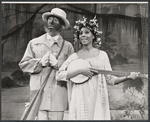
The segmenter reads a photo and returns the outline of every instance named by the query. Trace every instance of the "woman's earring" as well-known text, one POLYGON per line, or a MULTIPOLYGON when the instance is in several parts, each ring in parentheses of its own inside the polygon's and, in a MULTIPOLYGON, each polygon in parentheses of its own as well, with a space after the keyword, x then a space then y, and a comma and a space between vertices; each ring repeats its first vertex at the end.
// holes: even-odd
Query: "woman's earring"
POLYGON ((101 39, 99 38, 97 38, 96 44, 98 49, 99 48, 101 47, 101 39))

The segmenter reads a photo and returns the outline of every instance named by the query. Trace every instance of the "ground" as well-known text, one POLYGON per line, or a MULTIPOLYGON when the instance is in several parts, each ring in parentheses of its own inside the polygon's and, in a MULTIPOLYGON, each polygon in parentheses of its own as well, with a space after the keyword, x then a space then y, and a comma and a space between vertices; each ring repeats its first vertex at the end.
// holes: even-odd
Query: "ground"
POLYGON ((29 98, 28 96, 29 94, 29 87, 19 87, 17 88, 12 88, 6 89, 2 89, 1 96, 1 110, 2 108, 1 115, 1 120, 20 120, 21 116, 22 115, 25 108, 25 102, 27 102, 29 98))
MULTIPOLYGON (((28 102, 29 98, 29 87, 19 87, 15 88, 3 89, 1 91, 1 111, 2 109, 1 114, 1 120, 20 120, 21 117, 25 109, 25 103, 28 102)), ((68 112, 66 111, 65 113, 64 120, 68 120, 67 119, 68 112)))
MULTIPOLYGON (((1 108, 2 106, 1 111, 2 109, 1 114, 1 120, 20 120, 21 117, 25 109, 25 103, 28 102, 29 98, 29 88, 28 86, 26 87, 20 87, 14 88, 4 89, 0 90, 2 91, 1 94, 1 108)), ((68 111, 65 111, 64 121, 65 120, 69 119, 68 118, 68 111)), ((111 111, 111 112, 113 115, 116 114, 117 111, 115 110, 111 111)), ((118 89, 117 89, 117 90, 121 91, 118 89)), ((148 114, 147 111, 146 113, 148 114)))

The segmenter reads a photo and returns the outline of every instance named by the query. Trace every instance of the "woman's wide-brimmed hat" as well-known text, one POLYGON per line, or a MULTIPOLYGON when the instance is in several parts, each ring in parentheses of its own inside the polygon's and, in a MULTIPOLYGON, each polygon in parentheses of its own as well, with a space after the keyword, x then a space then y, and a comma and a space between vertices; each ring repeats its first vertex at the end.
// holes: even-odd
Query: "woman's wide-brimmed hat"
POLYGON ((70 25, 69 21, 67 20, 65 11, 61 10, 63 9, 58 8, 54 8, 50 11, 52 12, 47 12, 43 13, 42 17, 43 21, 47 21, 47 17, 52 15, 57 17, 61 19, 62 19, 65 24, 63 29, 68 29, 70 25))

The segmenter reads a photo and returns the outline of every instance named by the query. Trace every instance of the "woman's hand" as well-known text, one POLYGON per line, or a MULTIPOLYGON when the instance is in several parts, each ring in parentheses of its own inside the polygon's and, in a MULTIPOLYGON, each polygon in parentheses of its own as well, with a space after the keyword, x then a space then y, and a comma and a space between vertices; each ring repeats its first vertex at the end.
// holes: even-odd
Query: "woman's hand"
POLYGON ((87 67, 88 68, 80 69, 79 73, 84 75, 90 78, 91 77, 98 74, 99 73, 95 70, 91 68, 87 67))
POLYGON ((126 77, 132 79, 133 79, 133 80, 137 78, 139 74, 138 72, 130 72, 130 75, 126 77))

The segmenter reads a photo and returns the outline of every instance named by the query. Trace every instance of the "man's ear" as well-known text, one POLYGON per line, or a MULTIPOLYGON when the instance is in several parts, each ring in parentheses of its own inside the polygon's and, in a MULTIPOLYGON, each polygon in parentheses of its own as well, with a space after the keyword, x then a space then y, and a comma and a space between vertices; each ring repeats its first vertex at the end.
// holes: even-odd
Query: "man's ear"
POLYGON ((60 29, 60 33, 65 27, 63 24, 60 29))
POLYGON ((64 27, 66 26, 62 25, 62 29, 66 28, 64 27))

